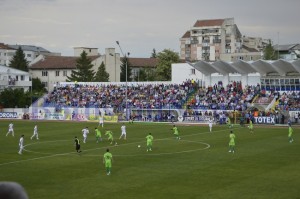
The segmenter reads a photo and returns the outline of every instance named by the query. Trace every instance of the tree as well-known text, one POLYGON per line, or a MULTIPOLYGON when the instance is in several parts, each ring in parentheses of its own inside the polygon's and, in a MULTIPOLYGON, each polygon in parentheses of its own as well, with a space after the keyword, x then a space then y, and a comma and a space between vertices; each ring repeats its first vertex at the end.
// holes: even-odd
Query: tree
POLYGON ((71 77, 67 76, 67 81, 71 81, 86 82, 90 82, 94 81, 94 71, 92 70, 93 64, 92 66, 91 61, 87 56, 87 54, 84 50, 76 61, 76 70, 72 70, 71 77))
POLYGON ((11 61, 10 62, 9 67, 10 67, 24 71, 28 71, 28 67, 29 61, 26 60, 25 55, 22 49, 21 48, 20 46, 14 55, 11 61))
POLYGON ((147 69, 140 69, 138 75, 137 74, 134 78, 135 81, 154 81, 155 79, 155 73, 154 69, 150 68, 145 68, 147 69))
POLYGON ((174 63, 178 63, 179 61, 179 57, 178 53, 172 51, 167 49, 166 49, 159 53, 158 53, 157 59, 158 57, 158 64, 156 70, 156 80, 163 81, 170 81, 171 79, 171 64, 174 63))
POLYGON ((131 75, 132 75, 130 63, 127 57, 126 56, 122 58, 121 63, 120 69, 121 67, 120 80, 122 82, 126 82, 126 63, 127 65, 127 81, 132 81, 131 75))
POLYGON ((263 59, 266 60, 276 60, 278 59, 278 55, 272 45, 271 40, 269 40, 269 44, 264 48, 263 55, 263 59))
POLYGON ((31 95, 29 91, 28 91, 24 93, 24 89, 23 88, 19 89, 14 89, 8 88, 10 89, 6 89, 0 93, 0 104, 6 108, 25 107, 29 107, 31 103, 31 95))
POLYGON ((104 62, 102 62, 100 66, 99 65, 98 70, 95 76, 95 81, 100 82, 108 82, 109 80, 109 73, 106 72, 106 70, 104 62))
POLYGON ((151 58, 156 58, 157 56, 155 48, 154 47, 152 54, 151 53, 151 58))
POLYGON ((46 92, 46 90, 44 86, 44 85, 39 78, 32 78, 32 91, 35 92, 44 92, 42 93, 46 92))
POLYGON ((32 99, 32 102, 36 101, 36 100, 44 95, 47 91, 47 90, 44 86, 44 85, 39 78, 32 78, 32 91, 31 95, 32 99))

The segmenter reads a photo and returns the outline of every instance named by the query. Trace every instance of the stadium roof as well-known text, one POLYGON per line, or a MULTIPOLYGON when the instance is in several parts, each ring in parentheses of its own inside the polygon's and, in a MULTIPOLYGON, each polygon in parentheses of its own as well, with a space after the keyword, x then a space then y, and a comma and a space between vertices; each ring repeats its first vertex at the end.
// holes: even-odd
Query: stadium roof
POLYGON ((272 74, 276 73, 281 76, 286 76, 290 73, 298 73, 300 77, 300 60, 285 60, 279 59, 281 60, 266 60, 248 61, 248 62, 240 60, 235 62, 227 62, 223 61, 211 62, 199 61, 195 63, 188 63, 205 75, 209 75, 213 73, 219 73, 224 75, 228 75, 230 73, 248 74, 251 73, 259 73, 263 76, 267 76, 268 74, 272 74))

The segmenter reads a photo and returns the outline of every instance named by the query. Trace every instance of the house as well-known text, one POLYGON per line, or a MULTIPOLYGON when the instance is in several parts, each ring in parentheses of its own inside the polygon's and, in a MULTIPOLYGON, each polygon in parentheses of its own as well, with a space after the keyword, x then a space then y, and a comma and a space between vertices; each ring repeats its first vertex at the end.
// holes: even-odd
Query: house
POLYGON ((274 50, 279 54, 279 58, 283 59, 296 60, 300 58, 300 44, 290 44, 278 45, 278 44, 273 46, 274 50))
POLYGON ((79 57, 82 52, 85 51, 90 59, 93 67, 95 74, 102 62, 105 64, 106 70, 109 74, 109 81, 113 81, 117 82, 120 81, 120 57, 119 53, 115 53, 115 48, 105 48, 105 54, 100 55, 97 48, 75 47, 74 50, 74 54, 77 56, 62 56, 42 55, 38 56, 29 66, 29 70, 33 78, 39 78, 44 85, 47 90, 51 91, 58 82, 66 82, 68 76, 71 76, 72 70, 76 70, 76 61, 79 57))
POLYGON ((157 66, 158 62, 158 59, 156 58, 133 58, 129 57, 128 60, 128 61, 130 65, 132 74, 131 75, 131 79, 132 77, 135 81, 139 81, 139 75, 141 70, 149 69, 151 70, 155 70, 157 66))
POLYGON ((25 90, 23 91, 28 91, 31 89, 32 85, 31 77, 30 73, 20 70, 13 68, 8 67, 6 66, 0 65, 0 91, 1 91, 7 88, 22 88, 25 90))

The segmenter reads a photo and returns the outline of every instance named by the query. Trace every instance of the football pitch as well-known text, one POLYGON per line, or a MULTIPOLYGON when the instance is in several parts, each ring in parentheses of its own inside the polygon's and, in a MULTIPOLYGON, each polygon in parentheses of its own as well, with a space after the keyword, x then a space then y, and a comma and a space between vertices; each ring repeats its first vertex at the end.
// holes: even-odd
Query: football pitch
POLYGON ((126 124, 127 140, 118 140, 121 133, 120 127, 124 123, 104 124, 104 128, 99 127, 102 133, 103 141, 99 143, 95 142, 94 128, 99 124, 88 122, 57 122, 35 121, 14 121, 15 137, 6 136, 10 120, 0 120, 0 181, 14 181, 20 183, 25 189, 31 199, 66 199, 70 198, 91 199, 97 198, 114 199, 205 199, 287 199, 300 198, 300 143, 299 128, 294 126, 293 143, 288 142, 288 127, 260 126, 254 126, 254 133, 250 133, 247 127, 241 127, 237 126, 232 129, 236 136, 236 150, 234 154, 228 152, 229 134, 230 130, 227 126, 213 125, 213 133, 209 132, 208 126, 182 125, 176 124, 179 130, 181 139, 177 140, 173 135, 172 124, 148 123, 140 123, 126 124), (113 156, 112 174, 107 177, 103 163, 103 155, 108 147, 113 156), (152 152, 146 152, 146 136, 151 132, 154 138, 152 152), (111 130, 118 145, 110 145, 103 133, 107 130, 111 130), (23 156, 18 154, 18 144, 21 133, 25 135, 23 156), (81 141, 82 154, 76 154, 74 143, 74 136, 78 136, 81 141), (86 126, 90 128, 87 143, 83 143, 81 130, 86 126), (30 140, 35 124, 38 124, 39 140, 30 140))

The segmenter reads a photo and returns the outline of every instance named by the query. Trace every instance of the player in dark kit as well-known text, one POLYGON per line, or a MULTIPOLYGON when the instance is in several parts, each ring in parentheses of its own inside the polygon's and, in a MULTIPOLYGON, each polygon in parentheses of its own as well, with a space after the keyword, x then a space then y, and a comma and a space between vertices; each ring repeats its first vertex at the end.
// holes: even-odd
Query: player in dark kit
POLYGON ((80 142, 78 138, 77 137, 76 135, 75 137, 75 141, 76 151, 79 153, 81 153, 80 146, 80 142))

